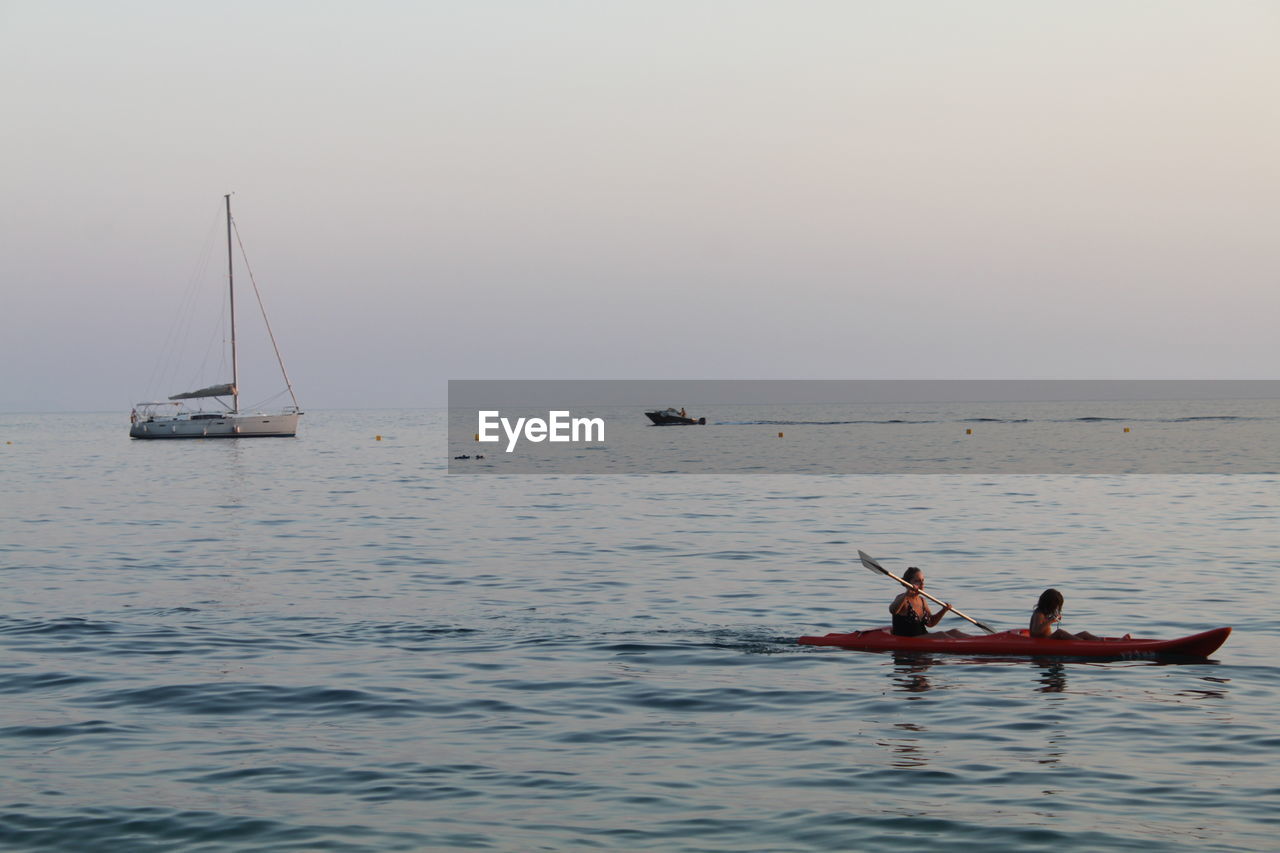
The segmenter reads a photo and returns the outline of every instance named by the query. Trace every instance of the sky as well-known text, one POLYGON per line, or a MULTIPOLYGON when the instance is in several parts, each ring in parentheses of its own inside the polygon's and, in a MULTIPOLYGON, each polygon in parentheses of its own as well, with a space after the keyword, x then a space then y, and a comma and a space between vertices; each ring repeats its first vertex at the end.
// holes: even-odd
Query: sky
MULTIPOLYGON (((1277 379, 1280 305, 1280 4, 1173 0, 762 2, 754 0, 219 2, 0 0, 0 411, 126 411, 132 403, 228 378, 188 376, 171 349, 221 350, 218 332, 184 335, 182 307, 196 291, 221 299, 221 197, 232 192, 237 224, 303 409, 444 406, 447 379, 1277 379)), ((259 345, 247 343, 241 385, 275 387, 259 345)))

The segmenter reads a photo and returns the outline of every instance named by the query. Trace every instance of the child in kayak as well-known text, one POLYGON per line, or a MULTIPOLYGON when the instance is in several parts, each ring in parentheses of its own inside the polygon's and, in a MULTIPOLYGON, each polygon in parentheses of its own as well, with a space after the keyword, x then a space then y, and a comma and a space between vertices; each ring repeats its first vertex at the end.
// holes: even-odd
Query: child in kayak
POLYGON ((1058 590, 1050 588, 1042 593, 1030 619, 1029 634, 1034 638, 1070 639, 1096 641, 1102 639, 1086 631, 1073 634, 1063 629, 1054 627, 1061 619, 1064 597, 1058 590))
MULTIPOLYGON (((931 613, 928 603, 920 593, 924 586, 925 579, 922 570, 917 567, 908 567, 902 578, 913 586, 896 597, 889 607, 892 618, 892 634, 899 636, 916 636, 928 633, 927 629, 938 624, 951 608, 949 603, 944 604, 943 609, 936 614, 931 613)), ((956 629, 943 632, 939 632, 941 636, 962 637, 970 636, 956 629)))

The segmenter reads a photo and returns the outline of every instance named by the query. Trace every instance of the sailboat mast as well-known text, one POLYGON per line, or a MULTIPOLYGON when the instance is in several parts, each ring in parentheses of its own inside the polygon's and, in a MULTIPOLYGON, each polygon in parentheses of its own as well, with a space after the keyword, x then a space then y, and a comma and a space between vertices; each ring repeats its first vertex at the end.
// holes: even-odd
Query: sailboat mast
POLYGON ((226 206, 228 273, 230 316, 230 328, 232 379, 233 413, 239 413, 238 369, 236 331, 236 324, 232 239, 232 224, 230 204, 230 194, 224 195, 226 206))

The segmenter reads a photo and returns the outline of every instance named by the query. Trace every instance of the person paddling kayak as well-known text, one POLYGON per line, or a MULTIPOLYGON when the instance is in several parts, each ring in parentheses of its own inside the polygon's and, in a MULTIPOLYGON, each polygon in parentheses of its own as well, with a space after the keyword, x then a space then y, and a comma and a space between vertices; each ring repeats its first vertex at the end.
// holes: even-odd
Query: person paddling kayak
POLYGON ((1063 629, 1053 627, 1060 621, 1064 600, 1062 593, 1051 587, 1042 593, 1030 618, 1029 633, 1032 638, 1047 638, 1067 640, 1081 640, 1096 641, 1100 638, 1087 631, 1083 631, 1073 634, 1063 629))
MULTIPOLYGON (((925 579, 923 571, 917 567, 909 567, 903 575, 902 579, 913 586, 896 597, 889 608, 892 616, 892 634, 899 636, 916 636, 928 633, 928 628, 936 626, 947 613, 952 610, 950 603, 944 603, 942 610, 935 614, 931 612, 927 602, 920 592, 924 587, 925 579)), ((941 632, 942 635, 954 637, 968 637, 966 633, 955 630, 941 632)))

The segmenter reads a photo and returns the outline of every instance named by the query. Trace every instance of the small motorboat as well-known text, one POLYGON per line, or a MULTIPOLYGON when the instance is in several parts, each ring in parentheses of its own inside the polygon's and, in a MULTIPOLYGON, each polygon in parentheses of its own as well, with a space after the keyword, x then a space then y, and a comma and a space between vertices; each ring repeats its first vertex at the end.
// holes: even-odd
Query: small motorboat
POLYGON ((656 425, 706 425, 705 417, 695 419, 687 416, 683 409, 677 410, 673 408, 668 408, 664 410, 650 411, 644 414, 656 425))

